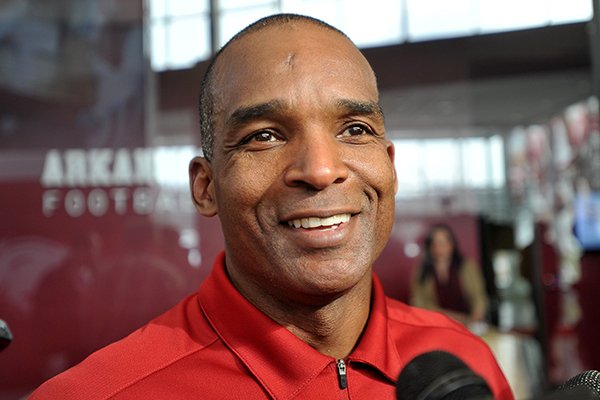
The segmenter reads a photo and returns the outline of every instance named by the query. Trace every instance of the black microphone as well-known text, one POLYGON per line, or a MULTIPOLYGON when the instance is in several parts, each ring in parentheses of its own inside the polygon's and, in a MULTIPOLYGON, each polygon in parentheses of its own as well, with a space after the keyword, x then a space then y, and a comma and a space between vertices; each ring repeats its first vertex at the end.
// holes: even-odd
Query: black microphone
POLYGON ((595 370, 590 370, 581 373, 573 377, 562 385, 553 393, 543 397, 538 400, 565 400, 569 399, 586 400, 600 400, 600 372, 595 370))
POLYGON ((0 319, 0 351, 4 350, 11 343, 13 338, 12 334, 9 329, 7 324, 4 320, 0 319))
MULTIPOLYGON (((443 351, 432 351, 418 356, 411 360, 401 372, 396 385, 396 392, 397 400, 493 400, 493 393, 483 378, 470 369, 463 361, 451 354, 443 351)), ((600 400, 600 372, 595 370, 589 370, 576 375, 560 386, 553 392, 534 399, 539 400, 600 400)))
POLYGON ((493 393, 483 378, 470 369, 463 361, 452 354, 438 350, 422 354, 412 359, 400 373, 396 387, 396 396, 398 400, 493 400, 493 393))

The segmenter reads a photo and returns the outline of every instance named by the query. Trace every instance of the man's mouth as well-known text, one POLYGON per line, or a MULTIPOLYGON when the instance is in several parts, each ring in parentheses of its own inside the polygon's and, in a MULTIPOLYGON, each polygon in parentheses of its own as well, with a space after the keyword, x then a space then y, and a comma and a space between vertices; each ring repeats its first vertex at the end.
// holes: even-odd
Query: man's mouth
POLYGON ((339 214, 323 218, 317 217, 310 217, 298 219, 291 220, 287 222, 290 227, 299 228, 304 228, 306 229, 322 227, 330 227, 338 225, 342 223, 346 223, 350 220, 351 214, 349 213, 345 213, 343 214, 339 214))

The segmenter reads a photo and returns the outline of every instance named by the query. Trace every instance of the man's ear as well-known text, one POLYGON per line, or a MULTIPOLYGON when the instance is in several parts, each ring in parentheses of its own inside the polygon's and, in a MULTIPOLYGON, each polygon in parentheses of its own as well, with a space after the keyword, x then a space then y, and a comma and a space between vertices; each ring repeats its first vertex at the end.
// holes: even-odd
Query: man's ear
POLYGON ((392 165, 393 170, 394 186, 394 193, 397 193, 398 189, 398 185, 397 174, 395 167, 395 148, 393 142, 389 141, 387 148, 388 157, 390 158, 392 165))
POLYGON ((211 217, 217 214, 218 210, 215 198, 215 192, 211 164, 203 157, 196 156, 192 159, 189 165, 189 171, 190 187, 192 198, 196 208, 200 214, 207 217, 211 217))

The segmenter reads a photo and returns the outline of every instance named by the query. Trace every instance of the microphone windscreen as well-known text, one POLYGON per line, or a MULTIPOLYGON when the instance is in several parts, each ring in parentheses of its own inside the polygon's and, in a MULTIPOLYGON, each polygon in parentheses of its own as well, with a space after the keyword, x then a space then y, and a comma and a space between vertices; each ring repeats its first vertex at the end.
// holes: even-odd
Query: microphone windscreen
POLYGON ((480 400, 493 398, 492 393, 485 380, 475 373, 462 361, 453 355, 443 351, 432 351, 418 356, 409 362, 399 375, 396 388, 398 400, 462 400, 475 399, 480 400))
POLYGON ((588 398, 600 400, 600 372, 595 370, 590 370, 581 373, 573 377, 560 386, 557 390, 558 393, 572 390, 581 388, 585 388, 589 394, 588 398))

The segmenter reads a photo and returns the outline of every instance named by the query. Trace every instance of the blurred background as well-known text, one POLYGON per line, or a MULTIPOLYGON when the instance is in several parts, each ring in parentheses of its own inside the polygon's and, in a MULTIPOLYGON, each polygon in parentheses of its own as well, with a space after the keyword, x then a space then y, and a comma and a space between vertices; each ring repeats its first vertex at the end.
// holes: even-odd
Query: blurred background
POLYGON ((355 0, 1 0, 0 15, 0 317, 11 329, 14 341, 0 353, 0 399, 21 399, 45 380, 82 360, 89 353, 129 333, 197 288, 223 246, 218 220, 197 217, 190 200, 187 179, 187 162, 199 152, 197 93, 208 58, 236 32, 259 17, 279 12, 294 12, 318 17, 346 32, 361 48, 377 73, 388 134, 395 144, 399 186, 393 235, 375 267, 389 296, 409 302, 411 277, 423 257, 423 239, 432 224, 442 222, 453 228, 463 252, 481 268, 490 305, 486 316, 487 328, 476 330, 492 347, 519 400, 528 399, 559 384, 586 369, 600 369, 600 295, 600 182, 599 83, 600 79, 599 0, 355 0))

